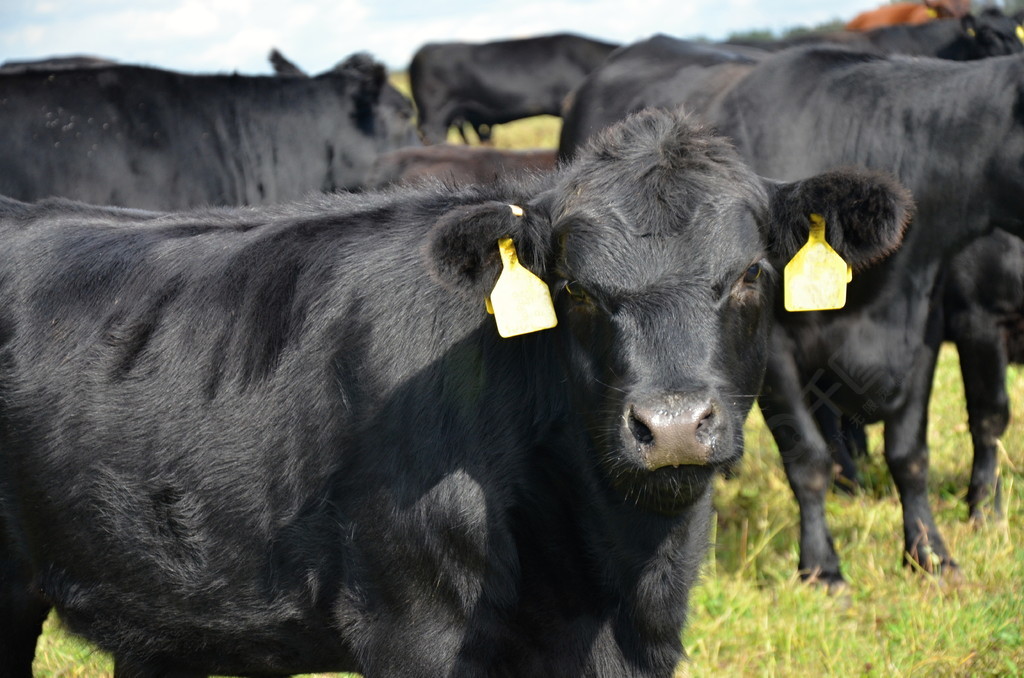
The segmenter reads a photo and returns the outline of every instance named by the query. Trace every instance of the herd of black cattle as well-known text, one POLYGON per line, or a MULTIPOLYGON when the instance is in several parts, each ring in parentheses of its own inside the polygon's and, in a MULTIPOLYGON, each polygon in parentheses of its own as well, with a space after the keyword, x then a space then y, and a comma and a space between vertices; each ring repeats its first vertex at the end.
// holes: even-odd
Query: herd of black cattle
POLYGON ((937 574, 957 569, 933 519, 927 494, 927 406, 940 342, 958 343, 975 454, 967 501, 972 519, 1001 512, 996 447, 1010 417, 1004 378, 1008 360, 1024 358, 1024 31, 1020 19, 988 10, 977 16, 757 45, 682 41, 661 35, 623 47, 566 34, 485 44, 431 44, 416 53, 409 71, 423 141, 443 142, 452 124, 487 137, 491 125, 542 112, 564 116, 558 154, 421 144, 412 103, 390 85, 383 65, 361 53, 314 77, 274 52, 275 76, 189 75, 89 58, 7 63, 0 70, 0 234, 0 665, 8 676, 29 676, 41 623, 54 607, 68 627, 114 654, 117 677, 358 671, 370 676, 671 676, 681 657, 687 598, 708 543, 712 479, 742 457, 742 423, 756 398, 776 441, 800 509, 800 573, 830 587, 844 582, 823 511, 828 488, 856 486, 864 423, 885 422, 884 454, 903 503, 906 558, 937 574), (791 314, 781 307, 782 270, 808 239, 812 213, 824 220, 826 239, 854 271, 843 309, 791 314), (485 307, 495 283, 525 270, 542 279, 540 304, 553 304, 558 326, 502 339, 485 307))

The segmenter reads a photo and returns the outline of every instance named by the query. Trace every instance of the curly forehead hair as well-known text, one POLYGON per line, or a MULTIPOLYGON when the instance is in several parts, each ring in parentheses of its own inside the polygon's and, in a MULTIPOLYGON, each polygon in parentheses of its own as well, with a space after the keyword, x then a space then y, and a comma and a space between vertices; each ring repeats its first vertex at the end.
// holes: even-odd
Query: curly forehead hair
POLYGON ((730 143, 681 110, 645 109, 595 135, 573 163, 580 170, 576 180, 600 192, 637 203, 656 202, 664 208, 692 212, 707 200, 736 200, 758 212, 767 205, 767 197, 762 180, 746 165, 730 143), (616 172, 602 173, 599 166, 615 162, 616 172), (632 190, 642 183, 643 191, 632 190))

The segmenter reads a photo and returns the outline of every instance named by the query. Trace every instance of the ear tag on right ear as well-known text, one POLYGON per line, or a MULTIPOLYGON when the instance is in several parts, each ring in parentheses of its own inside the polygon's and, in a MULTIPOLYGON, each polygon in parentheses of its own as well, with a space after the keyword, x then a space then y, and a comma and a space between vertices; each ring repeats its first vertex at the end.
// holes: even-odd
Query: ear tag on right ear
POLYGON ((487 301, 489 311, 494 313, 499 335, 505 338, 552 328, 558 323, 548 286, 545 282, 520 264, 517 253, 511 238, 502 238, 498 242, 503 269, 487 301))
POLYGON ((1019 24, 1016 28, 1015 33, 1019 40, 1024 44, 1024 25, 1019 24))
POLYGON ((808 241, 784 268, 784 304, 787 311, 807 311, 839 309, 846 304, 846 285, 852 278, 852 270, 842 258, 825 240, 825 223, 821 215, 811 214, 810 219, 811 223, 808 241))

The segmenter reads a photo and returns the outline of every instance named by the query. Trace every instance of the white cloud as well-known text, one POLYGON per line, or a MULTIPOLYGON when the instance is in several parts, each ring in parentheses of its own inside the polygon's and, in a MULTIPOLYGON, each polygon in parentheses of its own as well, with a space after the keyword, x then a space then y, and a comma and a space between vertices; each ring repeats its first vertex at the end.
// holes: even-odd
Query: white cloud
POLYGON ((522 0, 507 4, 460 0, 400 0, 370 4, 370 0, 299 0, 293 5, 265 0, 96 0, 85 4, 74 0, 45 0, 37 6, 29 0, 0 0, 0 60, 42 57, 56 54, 85 53, 186 71, 269 73, 266 55, 275 46, 311 73, 325 70, 355 51, 368 51, 395 68, 404 68, 414 52, 423 42, 453 40, 480 41, 568 31, 617 42, 630 42, 660 32, 681 37, 703 36, 719 40, 732 31, 817 24, 833 18, 849 17, 881 0, 836 0, 827 4, 816 0, 652 0, 643 3, 638 0, 522 0))
POLYGON ((155 13, 149 17, 143 17, 144 20, 154 20, 168 36, 177 36, 186 37, 215 34, 221 27, 220 17, 214 8, 204 3, 191 0, 165 13, 155 13))

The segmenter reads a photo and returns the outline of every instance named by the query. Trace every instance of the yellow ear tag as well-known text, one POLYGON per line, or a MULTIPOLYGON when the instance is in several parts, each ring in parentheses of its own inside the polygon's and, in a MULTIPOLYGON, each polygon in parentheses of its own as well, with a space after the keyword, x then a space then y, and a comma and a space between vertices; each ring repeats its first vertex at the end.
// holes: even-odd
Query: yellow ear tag
POLYGON ((1015 31, 1016 35, 1023 44, 1024 42, 1024 25, 1018 25, 1015 31))
POLYGON ((503 269, 487 301, 488 311, 494 314, 499 334, 505 338, 552 328, 558 323, 548 286, 545 282, 519 263, 518 256, 511 238, 503 238, 498 241, 499 250, 503 265, 503 269))
POLYGON ((784 268, 784 303, 787 311, 803 311, 826 310, 842 308, 846 301, 846 285, 852 278, 852 270, 825 240, 825 223, 821 215, 811 214, 810 219, 811 223, 808 241, 784 268))
POLYGON ((927 13, 930 18, 935 19, 939 17, 939 13, 936 9, 931 7, 927 7, 926 10, 927 13))
POLYGON ((966 33, 969 37, 974 38, 976 37, 976 30, 973 28, 967 28, 966 33))

